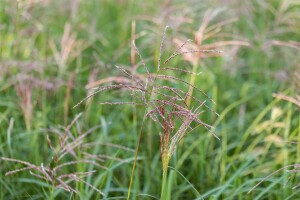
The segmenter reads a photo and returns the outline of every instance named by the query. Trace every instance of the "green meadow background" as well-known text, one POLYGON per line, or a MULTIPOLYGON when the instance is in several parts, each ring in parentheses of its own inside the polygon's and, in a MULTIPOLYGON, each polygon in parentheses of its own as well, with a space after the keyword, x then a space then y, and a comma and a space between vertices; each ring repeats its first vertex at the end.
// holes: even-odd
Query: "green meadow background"
MULTIPOLYGON (((126 199, 143 113, 139 107, 132 105, 103 105, 98 102, 115 101, 129 101, 131 97, 114 90, 101 93, 73 108, 79 102, 91 93, 93 87, 97 87, 110 79, 119 78, 124 75, 114 66, 123 66, 129 69, 141 64, 131 45, 133 38, 151 73, 156 70, 162 34, 168 24, 163 55, 164 60, 175 51, 180 40, 191 39, 194 48, 222 50, 222 54, 193 54, 175 57, 168 65, 172 66, 203 73, 196 77, 195 84, 217 103, 209 105, 219 113, 219 117, 207 111, 202 114, 201 119, 215 127, 215 132, 221 140, 217 140, 202 127, 187 135, 178 147, 170 162, 167 193, 170 199, 212 199, 244 200, 264 199, 275 200, 300 199, 300 180, 298 176, 300 157, 300 98, 300 2, 296 0, 215 0, 211 1, 195 0, 153 0, 149 1, 133 0, 0 0, 0 156, 5 158, 0 160, 0 198, 4 200, 11 199, 126 199), (64 162, 84 160, 84 152, 95 155, 94 162, 77 163, 63 167, 64 174, 96 170, 92 175, 83 178, 84 182, 72 183, 78 194, 63 190, 31 174, 36 173, 32 168, 5 176, 7 172, 25 167, 23 163, 10 161, 6 157, 29 162, 37 166, 49 166, 55 154, 53 150, 60 147, 61 141, 57 136, 66 133, 77 139, 86 132, 90 132, 82 140, 76 156, 69 155, 64 162), (252 191, 248 193, 256 184, 277 170, 252 191), (293 166, 279 170, 289 165, 293 166)), ((130 199, 159 199, 162 184, 161 179, 162 170, 160 157, 159 126, 148 119, 143 134, 130 199)), ((190 82, 190 74, 176 73, 182 79, 190 82)), ((143 74, 143 67, 138 67, 137 72, 143 74)))

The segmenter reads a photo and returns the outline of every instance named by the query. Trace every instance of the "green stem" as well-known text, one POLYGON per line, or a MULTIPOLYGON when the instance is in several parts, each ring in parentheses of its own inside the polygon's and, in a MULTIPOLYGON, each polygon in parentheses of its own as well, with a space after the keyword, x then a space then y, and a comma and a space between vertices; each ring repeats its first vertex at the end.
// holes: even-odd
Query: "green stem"
POLYGON ((53 200, 54 200, 54 194, 55 186, 53 182, 52 187, 50 193, 50 198, 48 199, 53 200))
POLYGON ((162 183, 161 196, 160 200, 164 200, 166 199, 166 195, 167 181, 167 169, 165 170, 163 170, 162 181, 162 183))
POLYGON ((144 118, 142 122, 142 124, 139 135, 138 142, 135 153, 134 161, 131 174, 129 187, 128 189, 127 200, 130 200, 130 197, 132 185, 133 181, 134 173, 136 165, 138 154, 140 146, 142 135, 142 131, 144 126, 145 118, 144 118))

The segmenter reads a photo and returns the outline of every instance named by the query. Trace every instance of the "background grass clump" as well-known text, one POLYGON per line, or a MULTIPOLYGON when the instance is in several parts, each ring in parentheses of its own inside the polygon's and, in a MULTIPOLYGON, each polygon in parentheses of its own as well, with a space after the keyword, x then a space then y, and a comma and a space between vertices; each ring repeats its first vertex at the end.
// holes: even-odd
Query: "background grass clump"
MULTIPOLYGON (((186 54, 173 58, 169 67, 179 67, 201 75, 195 76, 185 73, 169 72, 182 80, 186 80, 202 90, 217 103, 206 102, 219 116, 211 112, 201 113, 201 120, 215 127, 214 132, 221 140, 216 140, 204 127, 200 127, 181 142, 169 162, 166 194, 172 194, 171 199, 294 199, 299 196, 298 164, 300 160, 300 64, 300 5, 298 1, 279 0, 269 1, 220 1, 128 1, 64 0, 18 1, 0 0, 0 156, 0 199, 58 199, 62 198, 79 199, 126 199, 136 147, 143 116, 142 108, 134 105, 104 105, 99 102, 132 102, 132 96, 113 90, 94 96, 73 109, 78 102, 94 92, 93 88, 108 83, 125 83, 124 74, 114 66, 120 66, 143 77, 143 66, 132 45, 134 39, 151 73, 156 72, 160 49, 161 36, 166 25, 170 27, 166 34, 162 60, 166 59, 187 39, 194 40, 186 44, 185 49, 222 50, 223 54, 186 54), (40 179, 45 176, 62 163, 69 163, 47 179, 40 179), (249 193, 251 189, 265 177, 282 168, 289 165, 265 180, 249 193), (59 178, 72 187, 74 191, 59 182, 59 178), (25 167, 30 168, 19 171, 13 171, 25 167)), ((159 133, 160 127, 154 121, 146 120, 131 192, 131 199, 154 199, 160 196, 162 171, 160 155, 159 133)), ((184 85, 170 82, 171 86, 183 89, 184 85)), ((204 98, 194 90, 193 95, 197 98, 204 98)))

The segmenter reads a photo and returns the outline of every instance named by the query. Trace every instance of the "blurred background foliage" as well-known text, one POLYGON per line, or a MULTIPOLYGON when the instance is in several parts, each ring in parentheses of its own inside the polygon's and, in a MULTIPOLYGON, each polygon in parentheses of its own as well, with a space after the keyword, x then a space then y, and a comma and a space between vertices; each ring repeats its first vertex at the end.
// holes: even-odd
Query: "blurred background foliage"
MULTIPOLYGON (((112 106, 97 104, 108 100, 125 101, 129 98, 113 91, 95 96, 77 108, 72 109, 77 103, 91 93, 91 88, 106 82, 108 78, 117 77, 121 74, 114 66, 118 65, 134 69, 134 65, 140 65, 140 60, 132 54, 131 40, 134 39, 150 70, 155 72, 161 38, 165 25, 169 26, 163 58, 168 57, 185 39, 192 39, 191 47, 197 49, 214 49, 223 51, 222 56, 204 54, 179 56, 171 62, 172 67, 183 66, 189 70, 203 73, 194 80, 195 85, 207 93, 217 103, 211 107, 221 116, 204 113, 202 118, 216 127, 216 133, 222 140, 217 141, 202 127, 186 138, 171 161, 172 167, 169 180, 172 199, 295 199, 300 196, 298 185, 300 181, 295 166, 292 171, 282 170, 270 177, 249 194, 249 190, 264 177, 285 166, 300 162, 300 111, 300 0, 255 0, 251 1, 223 0, 204 1, 200 0, 167 0, 163 1, 121 0, 60 0, 0 0, 0 156, 24 160, 39 166, 48 164, 53 156, 53 150, 49 145, 47 134, 53 143, 59 143, 59 139, 55 137, 59 133, 68 132, 77 137, 88 131, 93 131, 81 141, 86 144, 93 142, 88 151, 98 155, 108 155, 103 164, 107 169, 100 169, 90 163, 80 163, 66 168, 66 173, 71 172, 75 166, 76 171, 88 171, 96 168, 96 172, 84 180, 102 191, 102 196, 86 184, 76 184, 79 195, 50 187, 48 183, 33 176, 27 170, 6 177, 4 172, 24 167, 20 164, 1 160, 0 171, 0 199, 96 199, 124 199, 127 193, 132 164, 142 115, 137 108, 130 105, 112 106), (69 126, 77 114, 82 113, 73 125, 69 126), (101 128, 92 130, 100 124, 101 128)), ((159 197, 161 169, 158 128, 149 120, 142 141, 133 189, 132 199, 154 199, 159 197)), ((189 80, 187 74, 180 74, 181 78, 189 80)))

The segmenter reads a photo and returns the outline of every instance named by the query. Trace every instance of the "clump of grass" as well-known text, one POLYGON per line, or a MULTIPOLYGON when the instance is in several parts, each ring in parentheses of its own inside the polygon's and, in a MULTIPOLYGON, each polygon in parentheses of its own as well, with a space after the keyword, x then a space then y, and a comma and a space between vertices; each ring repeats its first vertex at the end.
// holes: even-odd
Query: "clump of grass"
MULTIPOLYGON (((266 140, 271 139, 270 141, 276 142, 284 148, 284 145, 281 144, 283 143, 297 144, 299 149, 299 134, 295 136, 293 133, 294 132, 296 133, 299 128, 299 127, 294 130, 296 131, 292 131, 290 127, 292 127, 291 123, 292 113, 296 112, 296 116, 298 115, 299 117, 300 101, 300 96, 298 95, 299 85, 299 81, 300 79, 298 67, 297 65, 296 68, 293 72, 292 77, 290 82, 291 86, 291 90, 289 92, 290 94, 288 95, 281 92, 272 94, 273 97, 278 100, 282 100, 288 103, 289 105, 287 110, 285 111, 289 114, 287 118, 291 118, 284 122, 282 127, 286 129, 286 134, 283 141, 280 137, 279 137, 275 135, 269 135, 266 139, 266 140), (291 109, 293 104, 294 105, 296 106, 296 110, 291 109), (287 139, 292 139, 290 138, 295 138, 295 140, 293 141, 287 141, 287 139), (288 136, 291 132, 291 136, 289 138, 288 136)), ((249 193, 253 192, 257 187, 270 178, 276 174, 281 173, 279 172, 292 173, 299 173, 300 164, 298 163, 294 163, 296 164, 292 164, 288 165, 286 164, 282 167, 271 173, 265 177, 249 190, 248 194, 249 193)), ((297 46, 289 46, 288 43, 280 41, 281 42, 277 41, 274 45, 278 45, 283 47, 286 46, 296 49, 300 48, 297 46)), ((292 187, 293 190, 298 189, 300 186, 300 182, 292 187)), ((268 125, 268 122, 264 122, 264 123, 268 125)), ((297 152, 297 153, 299 157, 299 152, 297 152)), ((284 111, 280 111, 278 112, 282 112, 284 111)), ((273 112, 272 115, 273 117, 273 112)), ((274 116, 276 115, 275 113, 274 116)))
POLYGON ((161 42, 157 67, 152 74, 153 69, 148 68, 141 54, 135 44, 133 39, 132 43, 132 47, 140 58, 143 69, 146 74, 139 74, 134 70, 119 66, 115 67, 125 75, 125 77, 111 77, 97 82, 102 85, 94 89, 97 90, 78 103, 75 107, 99 93, 116 89, 124 91, 129 91, 134 100, 127 102, 123 101, 111 102, 100 102, 100 104, 109 105, 120 105, 129 104, 137 106, 144 106, 144 116, 142 120, 136 152, 128 193, 129 200, 135 168, 145 122, 150 117, 160 128, 160 151, 162 163, 162 183, 161 198, 165 199, 165 192, 168 167, 170 160, 178 145, 186 135, 201 125, 208 130, 213 136, 219 139, 213 131, 213 127, 204 122, 200 118, 202 113, 206 110, 219 115, 208 106, 207 101, 214 102, 208 95, 194 85, 177 76, 169 75, 168 72, 178 73, 182 73, 193 76, 199 74, 185 69, 174 67, 169 67, 171 60, 177 56, 189 54, 199 54, 208 53, 219 54, 222 52, 212 49, 208 50, 194 49, 185 50, 186 42, 183 42, 166 60, 162 61, 163 48, 166 40, 166 31, 165 29, 161 42), (189 87, 202 95, 202 99, 195 97, 189 87), (182 84, 184 89, 180 89, 171 85, 182 84))
MULTIPOLYGON (((22 160, 11 158, 1 157, 2 160, 24 165, 25 167, 9 171, 5 173, 6 176, 15 174, 20 172, 27 171, 33 176, 38 179, 40 179, 49 185, 50 191, 50 199, 54 198, 54 192, 57 188, 71 193, 80 194, 77 183, 82 183, 90 187, 101 195, 105 195, 102 191, 85 180, 87 176, 90 176, 96 172, 96 170, 86 171, 77 171, 84 168, 77 166, 86 164, 98 167, 100 169, 107 169, 102 163, 108 159, 112 159, 112 157, 104 155, 94 155, 87 152, 87 149, 94 144, 85 142, 85 138, 101 126, 97 126, 83 133, 79 132, 79 135, 77 136, 71 132, 71 128, 76 125, 77 131, 79 131, 77 122, 81 115, 80 113, 69 125, 62 130, 54 128, 48 129, 52 134, 56 134, 55 137, 51 135, 47 135, 47 141, 52 153, 50 160, 46 164, 42 163, 38 165, 22 160)), ((114 158, 115 161, 120 159, 114 158)), ((108 144, 108 146, 112 146, 112 144, 108 144)))
MULTIPOLYGON (((281 168, 273 172, 264 178, 253 187, 249 190, 248 194, 252 192, 254 190, 262 183, 268 179, 272 176, 278 173, 286 170, 287 172, 292 173, 298 173, 300 172, 299 167, 300 169, 300 164, 291 164, 293 165, 288 165, 281 168)), ((292 189, 296 189, 300 187, 300 182, 299 184, 295 185, 292 189)))

